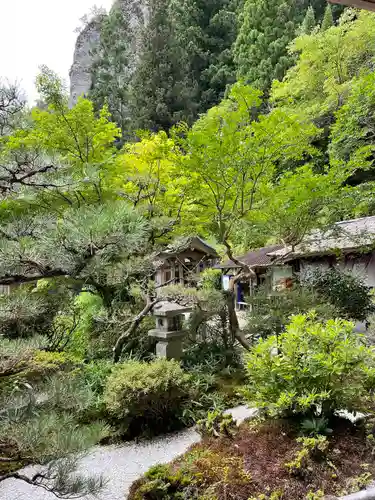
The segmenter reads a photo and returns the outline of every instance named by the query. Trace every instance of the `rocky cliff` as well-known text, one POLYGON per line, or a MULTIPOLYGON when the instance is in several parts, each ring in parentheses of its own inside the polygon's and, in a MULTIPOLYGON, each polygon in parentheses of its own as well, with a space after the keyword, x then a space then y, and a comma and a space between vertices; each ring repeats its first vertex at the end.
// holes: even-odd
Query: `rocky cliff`
POLYGON ((76 42, 73 60, 73 63, 70 70, 70 107, 77 103, 77 98, 82 95, 86 95, 90 90, 92 81, 91 70, 93 62, 93 50, 98 46, 100 39, 100 33, 101 19, 99 18, 90 22, 79 34, 76 42))
MULTIPOLYGON (((92 88, 92 70, 95 58, 95 54, 99 46, 102 26, 106 18, 106 15, 97 17, 87 24, 77 37, 72 66, 70 70, 70 105, 72 106, 76 103, 79 96, 88 94, 92 88)), ((149 13, 148 0, 115 0, 112 9, 120 8, 129 20, 129 25, 132 32, 131 36, 132 42, 132 50, 134 54, 133 61, 137 61, 137 55, 140 51, 142 31, 149 21, 149 13)), ((134 62, 129 70, 134 72, 134 62)))

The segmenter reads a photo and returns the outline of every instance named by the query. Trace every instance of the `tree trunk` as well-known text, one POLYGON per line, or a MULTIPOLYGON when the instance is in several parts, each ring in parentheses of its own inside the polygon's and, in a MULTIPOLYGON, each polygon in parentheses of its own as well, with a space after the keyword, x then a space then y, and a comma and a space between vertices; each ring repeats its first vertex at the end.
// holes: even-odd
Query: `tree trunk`
POLYGON ((230 290, 225 292, 228 311, 229 329, 232 338, 237 340, 246 350, 251 350, 251 344, 247 340, 243 333, 242 333, 240 329, 236 312, 235 307, 235 292, 230 290))
POLYGON ((129 336, 133 334, 146 316, 151 312, 154 307, 161 299, 157 298, 152 300, 151 297, 147 296, 146 301, 146 305, 142 311, 134 318, 127 331, 118 338, 116 343, 113 349, 113 360, 116 364, 119 360, 122 352, 123 347, 129 336))

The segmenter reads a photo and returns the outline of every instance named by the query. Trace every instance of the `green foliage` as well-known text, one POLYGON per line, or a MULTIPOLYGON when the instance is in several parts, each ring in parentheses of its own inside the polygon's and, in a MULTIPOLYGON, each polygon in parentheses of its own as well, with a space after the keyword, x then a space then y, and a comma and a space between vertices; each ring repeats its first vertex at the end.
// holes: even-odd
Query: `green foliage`
POLYGON ((239 398, 232 393, 236 390, 231 387, 226 390, 220 378, 209 374, 203 371, 197 370, 189 373, 189 399, 183 404, 181 420, 184 426, 189 426, 193 425, 199 420, 204 420, 207 416, 207 412, 221 412, 228 408, 237 405, 239 398))
MULTIPOLYGON (((91 293, 83 291, 74 299, 74 306, 79 317, 79 321, 77 327, 72 336, 71 340, 67 346, 67 350, 73 354, 82 358, 91 357, 91 352, 93 347, 90 341, 94 327, 95 319, 102 312, 103 302, 100 297, 91 293)), ((98 350, 98 346, 96 343, 95 349, 96 353, 98 350)))
POLYGON ((197 424, 197 430, 202 437, 218 437, 223 436, 231 438, 233 437, 237 429, 236 423, 233 419, 232 415, 228 414, 224 414, 218 410, 208 412, 206 418, 198 421, 197 424))
POLYGON ((315 12, 314 11, 313 7, 310 5, 307 10, 306 14, 301 27, 301 33, 307 35, 311 34, 316 26, 315 12))
POLYGON ((99 424, 95 424, 85 427, 78 427, 74 418, 71 415, 58 413, 49 412, 43 415, 43 420, 39 416, 22 421, 14 423, 3 423, 1 430, 1 435, 2 441, 6 441, 11 435, 14 440, 17 448, 24 456, 30 457, 38 463, 45 464, 54 459, 62 452, 65 453, 67 449, 73 452, 79 452, 84 450, 88 443, 95 444, 103 434, 103 426, 99 424))
MULTIPOLYGON (((124 306, 120 299, 117 307, 113 308, 113 311, 103 311, 94 318, 87 350, 88 358, 96 360, 112 358, 114 342, 122 333, 128 329, 129 324, 142 308, 142 304, 137 302, 132 305, 124 306)), ((144 318, 141 324, 132 334, 128 336, 122 350, 122 359, 150 360, 154 357, 155 343, 155 339, 149 337, 148 332, 155 327, 155 320, 151 315, 144 318)))
POLYGON ((223 339, 210 337, 218 330, 212 328, 209 330, 205 328, 206 338, 199 339, 191 341, 185 348, 182 360, 182 364, 185 369, 189 371, 199 370, 208 374, 212 374, 233 370, 240 369, 243 365, 240 349, 235 348, 231 345, 225 345, 223 339))
POLYGON ((82 374, 85 382, 90 388, 93 391, 97 394, 103 394, 107 379, 110 375, 114 369, 114 365, 111 361, 107 360, 100 360, 86 364, 82 368, 82 374))
POLYGON ((0 447, 2 456, 7 457, 8 471, 17 470, 22 464, 37 463, 43 466, 41 472, 42 476, 36 485, 52 491, 62 498, 70 498, 73 493, 79 496, 97 491, 104 483, 101 477, 90 477, 85 479, 76 472, 78 461, 87 449, 97 443, 108 434, 108 428, 96 420, 84 425, 79 419, 93 403, 93 394, 78 376, 57 374, 50 378, 44 377, 43 383, 34 382, 25 384, 20 382, 15 385, 11 393, 1 393, 1 405, 3 409, 0 413, 0 447))
POLYGON ((94 62, 91 68, 92 78, 92 86, 89 96, 95 105, 96 110, 99 111, 107 104, 112 119, 120 128, 124 137, 128 132, 131 118, 129 101, 130 97, 131 68, 135 63, 136 56, 132 42, 134 31, 130 23, 130 11, 121 8, 119 4, 115 3, 108 15, 100 16, 96 23, 100 26, 100 39, 98 45, 93 48, 92 54, 94 62))
MULTIPOLYGON (((122 197, 127 200, 151 223, 151 239, 165 244, 170 242, 169 232, 173 230, 178 234, 182 233, 186 236, 186 229, 178 226, 181 218, 188 210, 187 204, 184 198, 187 187, 186 179, 183 177, 179 163, 180 153, 174 140, 169 137, 165 132, 160 132, 151 136, 145 134, 141 141, 124 146, 117 158, 116 165, 111 181, 120 191, 122 197)), ((194 227, 195 221, 189 221, 189 228, 194 227)))
POLYGON ((337 310, 341 317, 354 320, 364 321, 374 312, 375 308, 372 295, 368 287, 357 277, 352 274, 344 273, 335 268, 331 268, 326 271, 316 270, 306 275, 305 280, 322 298, 330 302, 337 310))
POLYGON ((324 499, 324 492, 321 490, 317 490, 319 491, 309 491, 306 497, 306 500, 320 500, 324 499))
POLYGON ((25 289, 14 290, 10 295, 0 295, 0 331, 3 336, 10 338, 23 338, 42 334, 47 330, 56 310, 55 307, 38 294, 30 293, 30 286, 25 289))
POLYGON ((57 280, 41 280, 37 283, 29 284, 24 284, 18 287, 11 287, 10 294, 0 294, 0 333, 4 336, 10 338, 24 338, 36 335, 47 335, 52 334, 52 329, 54 318, 60 309, 61 312, 69 303, 71 296, 70 291, 65 288, 62 283, 57 280))
POLYGON ((327 451, 329 444, 325 436, 319 436, 315 437, 307 437, 297 438, 297 442, 302 444, 302 448, 296 454, 295 458, 291 461, 286 463, 285 466, 288 470, 290 474, 298 476, 303 476, 306 472, 310 460, 319 458, 324 455, 327 451))
POLYGON ((270 292, 267 288, 259 287, 254 294, 247 298, 248 302, 252 306, 251 310, 247 314, 247 318, 246 333, 250 335, 251 339, 255 341, 260 338, 266 338, 270 335, 279 335, 288 323, 291 316, 298 314, 303 314, 310 310, 314 310, 318 319, 325 320, 337 316, 337 310, 318 295, 313 289, 306 286, 294 285, 292 289, 287 289, 270 292))
POLYGON ((234 83, 234 67, 230 48, 235 39, 237 20, 235 13, 235 1, 216 0, 212 2, 186 0, 180 1, 153 0, 150 4, 150 20, 143 32, 141 45, 142 49, 132 81, 133 116, 136 127, 152 130, 167 129, 182 120, 190 124, 211 106, 217 104, 224 95, 227 83, 234 83))
MULTIPOLYGON (((280 178, 272 186, 272 192, 266 207, 262 207, 257 214, 264 231, 273 236, 276 240, 292 246, 300 244, 308 234, 319 228, 326 230, 333 223, 337 221, 338 213, 345 210, 350 211, 355 205, 355 196, 352 189, 343 187, 351 176, 356 172, 357 166, 349 162, 345 165, 340 162, 332 164, 329 168, 320 164, 319 154, 316 149, 309 150, 315 156, 312 162, 299 167, 289 163, 287 167, 289 171, 278 168, 280 178)), ((317 139, 312 138, 312 143, 317 139)))
POLYGON ((356 493, 364 489, 371 484, 373 480, 373 475, 369 472, 363 472, 363 473, 351 478, 348 478, 346 486, 344 490, 339 493, 342 495, 349 495, 352 493, 356 493))
POLYGON ((325 30, 321 30, 310 35, 303 35, 295 39, 290 49, 292 56, 298 56, 297 62, 287 73, 282 82, 274 81, 272 91, 272 99, 279 107, 291 109, 301 115, 306 115, 311 118, 317 118, 322 117, 339 109, 346 100, 353 79, 357 76, 358 72, 371 70, 374 53, 375 19, 372 13, 362 11, 357 15, 344 18, 338 25, 325 30))
POLYGON ((20 361, 17 365, 17 370, 20 370, 18 376, 28 380, 32 382, 37 380, 41 380, 47 376, 56 372, 63 371, 70 371, 80 365, 80 360, 67 353, 61 352, 49 352, 40 350, 36 350, 30 357, 20 361))
MULTIPOLYGON (((31 144, 37 144, 52 152, 58 151, 63 158, 73 163, 76 167, 87 168, 88 164, 99 164, 105 160, 109 160, 113 152, 113 142, 120 133, 119 129, 109 121, 109 113, 107 107, 102 108, 98 118, 95 114, 93 103, 86 99, 80 98, 75 106, 70 109, 68 105, 68 101, 63 88, 56 75, 50 75, 48 68, 42 68, 42 72, 37 78, 37 89, 49 104, 49 108, 45 110, 34 108, 32 112, 32 118, 34 127, 29 130, 26 136, 20 130, 11 142, 13 148, 16 141, 31 144)), ((85 172, 81 170, 81 175, 85 176, 85 172)))
MULTIPOLYGON (((278 0, 273 2, 253 0, 247 0, 244 5, 239 32, 234 49, 235 60, 237 65, 238 76, 257 88, 268 90, 274 79, 280 80, 284 77, 286 70, 294 63, 294 56, 287 51, 288 45, 294 38, 298 27, 301 23, 309 6, 310 2, 296 2, 292 0, 278 0)), ((325 1, 318 0, 311 2, 310 8, 314 8, 319 20, 325 5, 325 1)))
POLYGON ((354 161, 358 168, 365 169, 372 166, 373 160, 373 145, 372 136, 375 125, 375 118, 374 114, 375 106, 375 93, 374 89, 375 73, 371 73, 362 75, 352 80, 350 92, 345 103, 336 114, 336 123, 332 126, 331 133, 331 142, 329 150, 332 160, 354 161))
POLYGON ((252 111, 261 105, 260 92, 251 87, 236 83, 232 88, 228 98, 199 119, 188 133, 183 146, 187 153, 183 162, 184 173, 189 183, 188 197, 195 203, 196 211, 190 214, 201 221, 202 226, 210 229, 220 243, 230 240, 233 232, 243 220, 252 223, 261 218, 262 208, 267 206, 266 200, 273 200, 273 183, 279 167, 290 161, 300 161, 308 154, 313 154, 314 150, 311 146, 310 142, 317 132, 312 124, 302 123, 294 116, 289 116, 278 110, 268 115, 260 115, 256 119, 252 111), (223 190, 223 174, 225 170, 225 174, 223 190))
POLYGON ((328 423, 329 423, 327 419, 323 417, 319 418, 313 416, 311 418, 303 420, 301 425, 301 429, 304 434, 308 434, 312 436, 316 436, 320 434, 331 434, 333 430, 328 427, 328 423))
POLYGON ((145 431, 154 432, 158 430, 165 429, 175 424, 181 414, 183 402, 188 398, 188 379, 177 362, 161 359, 149 363, 134 361, 129 361, 119 366, 108 378, 104 394, 104 398, 108 411, 113 418, 121 427, 122 431, 133 435, 145 431))
POLYGON ((220 269, 206 269, 200 274, 199 281, 199 286, 205 289, 212 290, 221 290, 222 288, 221 277, 222 279, 222 273, 220 269))
POLYGON ((323 418, 330 418, 334 412, 342 409, 358 411, 366 407, 366 401, 369 396, 368 390, 372 386, 374 378, 374 354, 372 349, 365 346, 361 336, 353 332, 353 324, 343 320, 329 320, 325 323, 318 323, 313 316, 292 316, 292 318, 284 333, 277 337, 273 336, 265 340, 260 340, 247 357, 247 370, 249 381, 247 396, 249 403, 273 415, 288 415, 301 414, 309 416, 317 415, 319 410, 323 418))
POLYGON ((177 498, 181 495, 179 492, 190 485, 192 478, 186 475, 186 471, 183 470, 174 472, 169 465, 163 465, 158 465, 151 467, 146 473, 140 485, 133 486, 129 499, 134 500, 142 500, 145 498, 150 498, 151 500, 177 498))
POLYGON ((325 31, 330 28, 334 25, 334 22, 333 17, 331 4, 328 3, 325 10, 323 19, 321 25, 321 31, 325 31))
POLYGON ((128 500, 143 500, 147 498, 154 500, 161 499, 165 500, 173 498, 188 498, 193 500, 206 499, 216 499, 221 491, 231 487, 240 487, 248 484, 251 480, 250 474, 245 471, 243 458, 236 456, 228 456, 224 453, 210 450, 192 449, 175 465, 158 465, 151 468, 142 479, 133 484, 128 500))

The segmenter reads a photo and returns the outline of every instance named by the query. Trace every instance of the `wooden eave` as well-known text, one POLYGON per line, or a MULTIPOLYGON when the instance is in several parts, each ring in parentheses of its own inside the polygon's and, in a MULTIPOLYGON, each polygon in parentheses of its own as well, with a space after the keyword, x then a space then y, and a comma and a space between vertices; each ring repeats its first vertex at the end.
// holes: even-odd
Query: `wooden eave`
POLYGON ((334 4, 338 4, 351 7, 375 12, 375 0, 374 1, 370 0, 329 0, 329 2, 334 4))

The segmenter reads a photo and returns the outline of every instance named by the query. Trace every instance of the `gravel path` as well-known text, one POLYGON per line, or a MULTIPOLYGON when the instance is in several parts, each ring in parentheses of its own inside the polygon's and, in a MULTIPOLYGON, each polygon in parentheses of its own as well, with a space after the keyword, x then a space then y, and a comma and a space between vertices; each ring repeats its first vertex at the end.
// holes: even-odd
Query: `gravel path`
MULTIPOLYGON (((90 474, 102 474, 108 482, 96 498, 100 500, 125 500, 129 488, 132 483, 152 466, 161 463, 165 463, 170 461, 182 454, 193 444, 200 441, 200 436, 191 428, 175 433, 162 436, 148 441, 134 442, 123 445, 95 447, 82 461, 79 472, 90 474)), ((54 495, 36 487, 31 486, 21 481, 12 479, 0 483, 0 500, 57 500, 54 495)), ((254 416, 256 410, 241 406, 227 411, 232 414, 234 419, 239 423, 245 419, 254 416)), ((35 467, 27 467, 22 472, 29 474, 35 471, 35 467)), ((84 497, 88 499, 93 497, 84 497)))

